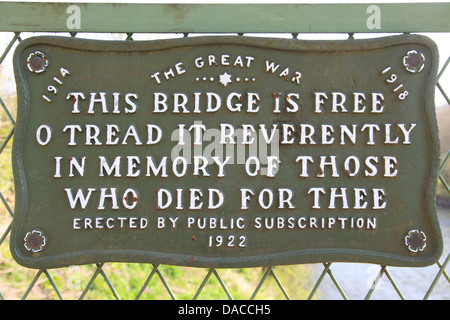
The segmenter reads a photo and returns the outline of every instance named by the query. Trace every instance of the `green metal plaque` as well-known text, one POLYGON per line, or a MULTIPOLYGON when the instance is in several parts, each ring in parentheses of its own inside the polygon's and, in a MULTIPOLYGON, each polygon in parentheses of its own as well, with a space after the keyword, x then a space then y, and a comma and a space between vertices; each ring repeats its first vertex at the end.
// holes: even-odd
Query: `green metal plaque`
POLYGON ((425 266, 435 262, 442 252, 442 240, 435 207, 435 191, 439 161, 439 140, 434 105, 434 87, 438 63, 436 46, 427 38, 415 34, 366 40, 334 41, 308 41, 239 37, 200 37, 161 41, 114 42, 52 37, 38 37, 23 41, 14 54, 18 96, 18 113, 14 140, 13 165, 16 187, 16 205, 11 237, 11 253, 20 264, 34 268, 49 268, 98 262, 146 262, 201 267, 245 267, 333 261, 362 262, 401 266, 425 266))

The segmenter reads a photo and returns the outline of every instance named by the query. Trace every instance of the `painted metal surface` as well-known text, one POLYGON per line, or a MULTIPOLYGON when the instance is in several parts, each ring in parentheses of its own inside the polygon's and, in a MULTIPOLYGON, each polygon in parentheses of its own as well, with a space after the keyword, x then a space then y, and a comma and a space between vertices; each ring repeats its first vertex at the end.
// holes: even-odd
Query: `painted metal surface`
POLYGON ((202 33, 253 32, 259 33, 294 32, 310 33, 333 32, 446 32, 450 31, 450 23, 448 19, 450 3, 390 3, 368 4, 252 4, 141 4, 119 3, 51 3, 29 2, 0 2, 0 30, 18 32, 26 31, 35 32, 182 32, 202 33))
POLYGON ((232 37, 211 37, 149 42, 111 42, 52 37, 37 37, 22 42, 14 53, 19 107, 14 140, 13 164, 16 186, 16 205, 11 241, 12 256, 21 264, 35 268, 48 268, 96 262, 117 261, 146 262, 205 267, 241 267, 334 261, 366 262, 402 266, 422 266, 434 263, 442 252, 442 241, 434 202, 439 158, 439 145, 434 106, 434 87, 438 64, 435 44, 425 37, 405 35, 395 37, 349 41, 302 41, 232 37))

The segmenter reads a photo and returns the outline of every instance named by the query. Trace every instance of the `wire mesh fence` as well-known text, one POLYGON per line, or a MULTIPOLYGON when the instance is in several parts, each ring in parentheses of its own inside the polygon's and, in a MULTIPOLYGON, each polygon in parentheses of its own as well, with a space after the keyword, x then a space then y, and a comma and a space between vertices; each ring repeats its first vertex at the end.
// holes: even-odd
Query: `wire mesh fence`
MULTIPOLYGON (((55 269, 30 270, 17 265, 9 252, 9 239, 14 213, 14 187, 10 157, 15 126, 16 106, 16 95, 11 73, 12 53, 16 45, 24 39, 43 33, 13 32, 3 32, 4 48, 0 60, 2 83, 0 87, 0 168, 1 174, 0 197, 2 204, 0 213, 0 299, 216 299, 392 299, 450 299, 450 279, 446 269, 449 263, 450 209, 440 208, 441 227, 445 239, 444 252, 439 262, 427 268, 398 268, 379 265, 368 265, 329 262, 325 263, 291 266, 276 266, 261 268, 221 269, 209 269, 178 267, 154 264, 104 263, 55 269)), ((152 34, 130 32, 94 34, 71 32, 60 32, 59 36, 132 41, 194 36, 188 33, 152 34)), ((436 85, 436 93, 444 104, 439 108, 448 109, 450 104, 449 89, 442 81, 449 73, 450 56, 442 58, 436 85)), ((449 176, 445 173, 450 169, 450 150, 443 150, 438 189, 450 196, 449 176)), ((289 38, 334 37, 350 39, 358 38, 358 33, 323 34, 319 35, 286 33, 277 36, 289 38)), ((445 127, 440 127, 441 133, 449 130, 445 127)), ((446 41, 450 40, 449 35, 444 33, 446 41)))

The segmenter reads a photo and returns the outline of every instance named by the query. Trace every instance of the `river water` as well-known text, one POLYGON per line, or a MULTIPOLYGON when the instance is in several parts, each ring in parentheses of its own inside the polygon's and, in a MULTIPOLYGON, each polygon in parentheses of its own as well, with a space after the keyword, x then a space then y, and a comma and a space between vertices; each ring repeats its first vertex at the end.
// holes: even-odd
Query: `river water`
MULTIPOLYGON (((369 290, 380 271, 381 267, 377 265, 350 263, 333 263, 331 266, 331 271, 344 292, 348 299, 357 300, 365 298, 369 290)), ((391 267, 387 267, 387 270, 404 297, 408 300, 424 299, 427 292, 439 271, 439 267, 435 264, 429 267, 419 268, 391 267)), ((401 299, 386 275, 384 274, 370 298, 373 300, 386 300, 401 299)), ((444 251, 439 261, 443 264, 450 250, 450 209, 439 210, 439 220, 444 241, 444 251)), ((319 298, 328 300, 343 299, 341 294, 329 276, 326 275, 319 288, 319 298)), ((450 284, 444 276, 442 275, 428 299, 437 300, 450 300, 450 284)), ((323 268, 317 270, 319 276, 323 269, 323 268)))

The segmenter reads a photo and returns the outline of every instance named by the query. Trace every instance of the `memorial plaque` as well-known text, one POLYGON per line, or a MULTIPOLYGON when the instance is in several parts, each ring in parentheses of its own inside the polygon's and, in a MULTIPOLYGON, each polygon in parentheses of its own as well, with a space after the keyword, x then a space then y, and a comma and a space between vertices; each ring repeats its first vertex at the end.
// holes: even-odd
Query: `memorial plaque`
POLYGON ((425 266, 435 262, 442 252, 442 241, 435 205, 435 191, 439 161, 439 140, 434 104, 434 92, 438 63, 436 46, 427 38, 414 34, 393 37, 344 41, 309 41, 240 37, 201 37, 159 41, 114 42, 52 37, 37 37, 23 41, 16 50, 14 60, 18 97, 18 111, 13 154, 16 200, 11 239, 12 254, 21 265, 34 268, 48 268, 99 262, 142 262, 201 267, 246 267, 334 261, 372 263, 401 266, 425 266))

